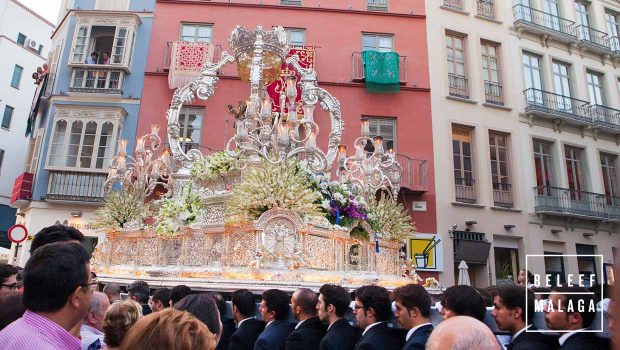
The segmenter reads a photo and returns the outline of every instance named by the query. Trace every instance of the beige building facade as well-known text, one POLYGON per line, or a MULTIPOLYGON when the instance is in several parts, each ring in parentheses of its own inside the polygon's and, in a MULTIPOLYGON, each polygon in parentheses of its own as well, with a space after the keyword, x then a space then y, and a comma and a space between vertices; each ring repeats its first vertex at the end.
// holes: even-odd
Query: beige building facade
POLYGON ((617 1, 528 0, 427 0, 427 16, 436 175, 437 191, 438 232, 444 244, 444 270, 439 279, 443 286, 454 285, 458 279, 458 265, 461 260, 468 262, 471 284, 480 287, 515 282, 519 270, 526 267, 534 273, 566 276, 570 274, 595 273, 599 282, 605 282, 613 261, 620 253, 620 198, 619 194, 620 114, 620 48, 618 37, 620 5, 617 1), (602 255, 602 259, 583 255, 602 255), (527 256, 536 254, 546 257, 527 256))

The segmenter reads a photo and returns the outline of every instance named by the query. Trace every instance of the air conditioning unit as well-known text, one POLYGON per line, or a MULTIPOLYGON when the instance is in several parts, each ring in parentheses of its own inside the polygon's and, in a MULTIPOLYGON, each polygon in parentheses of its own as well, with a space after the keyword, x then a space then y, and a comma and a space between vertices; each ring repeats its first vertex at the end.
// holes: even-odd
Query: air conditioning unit
POLYGON ((29 40, 28 43, 28 47, 31 49, 36 50, 37 48, 37 42, 33 40, 29 40))

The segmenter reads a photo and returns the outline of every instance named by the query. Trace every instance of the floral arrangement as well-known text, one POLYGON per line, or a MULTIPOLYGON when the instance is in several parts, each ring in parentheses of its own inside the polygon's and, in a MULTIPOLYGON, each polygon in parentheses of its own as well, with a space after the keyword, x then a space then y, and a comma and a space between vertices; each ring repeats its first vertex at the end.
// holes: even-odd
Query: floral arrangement
POLYGON ((414 223, 403 206, 387 196, 385 192, 382 192, 379 200, 371 199, 367 200, 368 206, 368 221, 373 230, 380 233, 382 238, 394 241, 401 241, 416 230, 414 223))
POLYGON ((203 158, 193 163, 190 169, 190 175, 193 181, 203 181, 215 178, 219 176, 223 176, 229 172, 237 169, 235 159, 231 157, 224 151, 220 151, 203 158))
POLYGON ((270 209, 275 208, 289 209, 299 214, 302 219, 307 221, 316 216, 322 216, 319 208, 320 194, 314 190, 308 177, 303 175, 303 171, 296 160, 289 160, 283 164, 276 165, 265 162, 260 166, 246 170, 243 180, 233 189, 233 193, 227 207, 228 222, 256 220, 261 214, 270 209))
POLYGON ((319 174, 320 175, 307 174, 311 179, 313 187, 321 194, 320 205, 330 223, 336 225, 343 227, 353 227, 361 221, 367 221, 367 206, 365 198, 357 195, 351 189, 348 184, 344 184, 334 181, 329 182, 329 177, 319 174))
POLYGON ((424 280, 424 287, 428 288, 432 288, 436 289, 440 288, 440 285, 438 280, 437 280, 433 277, 429 277, 424 280))
POLYGON ((141 194, 137 191, 126 188, 123 192, 117 191, 111 191, 105 195, 103 206, 95 211, 95 225, 99 228, 104 228, 110 230, 122 230, 129 223, 133 223, 137 222, 141 225, 143 221, 148 215, 148 210, 145 210, 144 200, 141 194))
POLYGON ((157 217, 158 221, 155 231, 159 235, 166 237, 174 237, 180 231, 181 227, 188 226, 193 224, 199 222, 203 214, 202 202, 198 194, 192 188, 191 183, 183 187, 179 195, 172 198, 165 198, 156 202, 161 206, 157 217))

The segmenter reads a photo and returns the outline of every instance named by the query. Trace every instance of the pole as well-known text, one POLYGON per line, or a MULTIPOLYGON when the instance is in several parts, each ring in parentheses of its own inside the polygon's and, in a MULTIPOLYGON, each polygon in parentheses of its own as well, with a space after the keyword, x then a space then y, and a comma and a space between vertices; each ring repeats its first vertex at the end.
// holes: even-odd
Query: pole
POLYGON ((11 260, 11 264, 13 265, 17 265, 17 257, 20 245, 20 243, 16 243, 15 251, 14 255, 11 260))

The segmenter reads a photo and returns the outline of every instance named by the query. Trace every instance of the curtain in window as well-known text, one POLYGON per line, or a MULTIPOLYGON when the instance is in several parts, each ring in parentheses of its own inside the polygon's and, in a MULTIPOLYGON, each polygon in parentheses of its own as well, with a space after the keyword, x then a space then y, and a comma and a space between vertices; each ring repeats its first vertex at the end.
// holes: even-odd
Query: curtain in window
POLYGON ((393 52, 379 52, 372 50, 362 51, 362 58, 365 69, 366 87, 368 92, 377 93, 390 93, 400 91, 399 68, 399 57, 397 53, 393 52))
POLYGON ((171 52, 171 63, 168 78, 169 88, 174 89, 182 87, 199 77, 201 72, 202 67, 205 62, 212 62, 214 50, 214 46, 206 42, 196 42, 174 41, 171 52))

